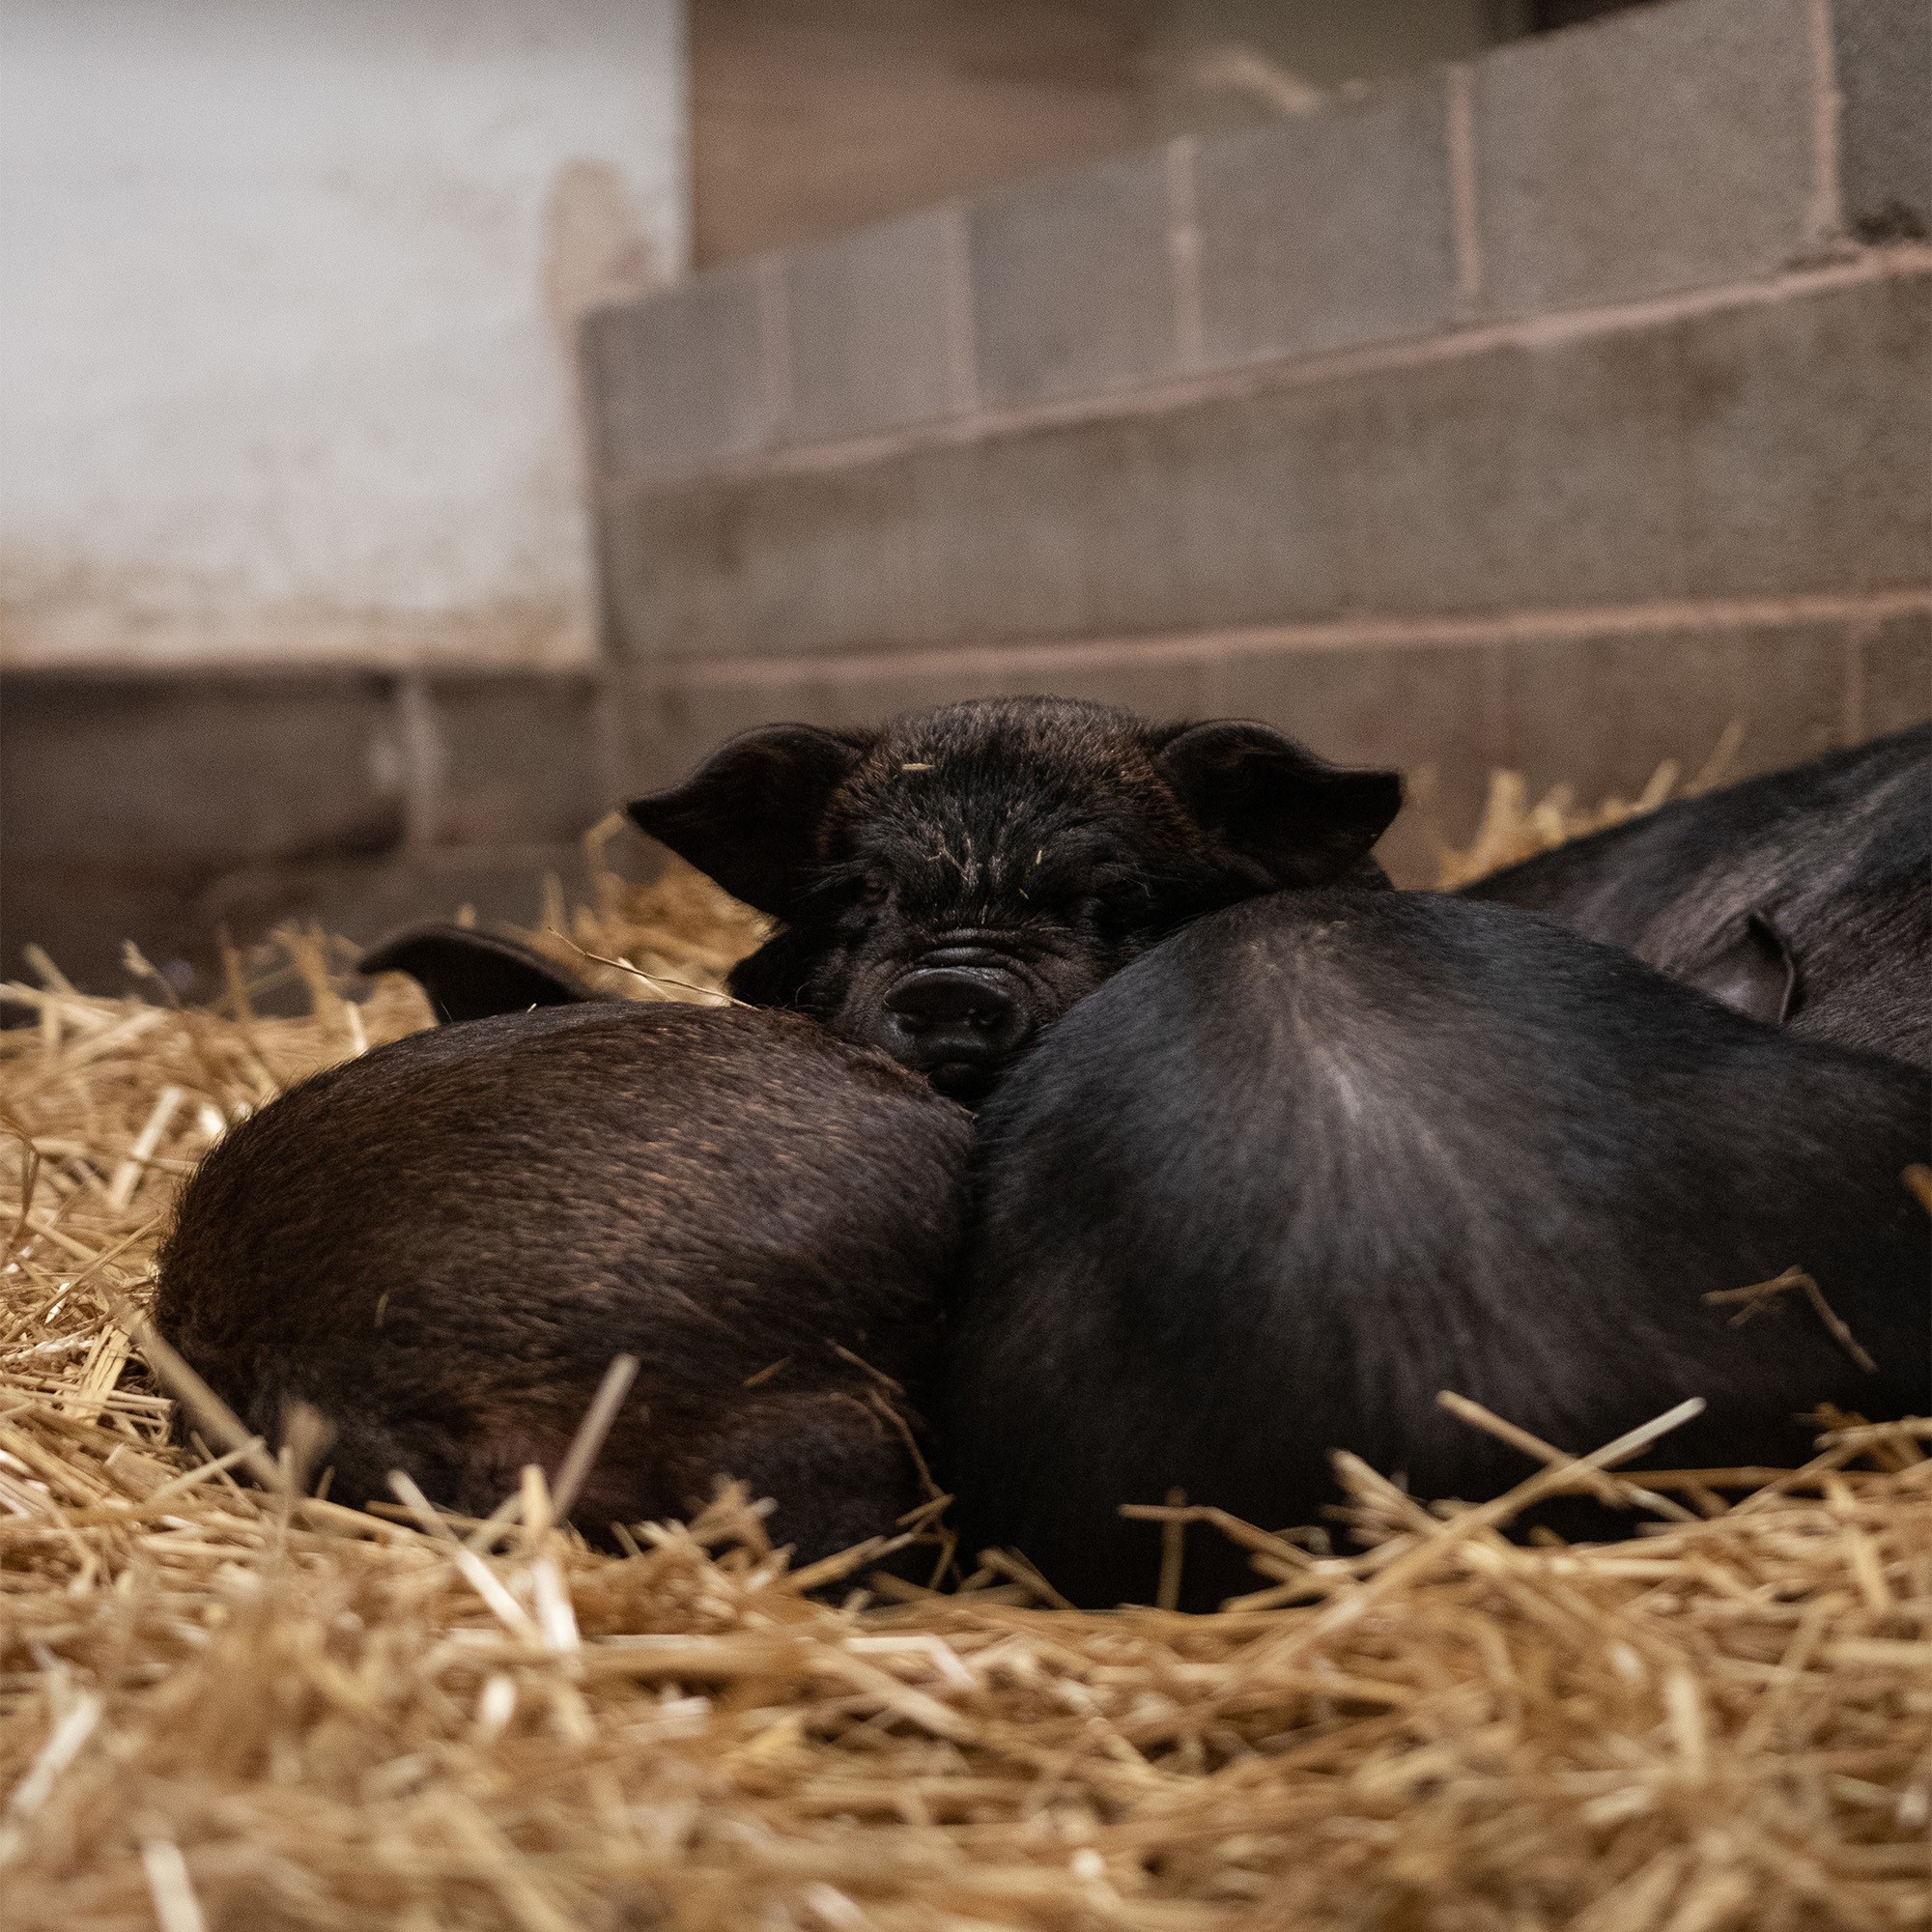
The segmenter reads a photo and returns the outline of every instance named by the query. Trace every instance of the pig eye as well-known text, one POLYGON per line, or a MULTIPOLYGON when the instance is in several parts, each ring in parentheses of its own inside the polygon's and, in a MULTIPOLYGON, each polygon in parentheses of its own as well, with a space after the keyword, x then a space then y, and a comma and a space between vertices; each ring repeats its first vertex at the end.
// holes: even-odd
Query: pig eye
POLYGON ((1082 895, 1072 901, 1068 908, 1069 920, 1077 925, 1103 926, 1119 922, 1129 910, 1125 895, 1118 893, 1099 893, 1082 895))
POLYGON ((1148 914, 1151 894, 1145 882, 1136 880, 1101 883, 1073 898, 1067 906, 1067 916, 1072 923, 1105 929, 1128 927, 1148 914))
POLYGON ((894 883, 891 874, 880 868, 868 868, 861 878, 857 896, 859 905, 867 909, 875 909, 884 905, 891 896, 894 883))

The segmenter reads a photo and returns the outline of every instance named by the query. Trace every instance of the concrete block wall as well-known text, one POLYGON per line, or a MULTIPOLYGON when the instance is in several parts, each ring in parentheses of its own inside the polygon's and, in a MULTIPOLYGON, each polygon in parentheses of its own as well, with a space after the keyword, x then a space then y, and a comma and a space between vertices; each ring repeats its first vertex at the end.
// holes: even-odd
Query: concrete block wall
MULTIPOLYGON (((1334 755, 1435 765, 1451 828, 1466 827, 1495 763, 1591 791, 1635 788, 1665 755, 1696 767, 1733 718, 1746 725, 1740 770, 1778 764, 1932 710, 1932 8, 1922 0, 1675 0, 1378 89, 1357 102, 1118 158, 719 274, 595 318, 589 330, 610 660, 635 770, 668 773, 732 728, 781 715, 841 723, 981 690, 1071 690, 1170 713, 1268 716, 1334 755)), ((1398 869, 1426 878, 1429 842, 1416 822, 1392 838, 1398 869)))
MULTIPOLYGON (((0 690, 6 856, 0 867, 0 944, 36 938, 96 979, 111 973, 122 931, 194 963, 217 916, 244 936, 277 914, 311 909, 357 936, 458 901, 527 917, 540 874, 613 799, 675 775, 729 731, 778 717, 846 723, 980 692, 1057 690, 1162 714, 1264 716, 1336 757, 1435 767, 1448 829, 1467 831, 1494 764, 1592 794, 1638 787, 1663 756, 1697 765, 1734 719, 1747 728, 1739 770, 1771 767, 1926 716, 1932 688, 1932 0, 1672 0, 1392 84, 1315 114, 1174 143, 711 273, 587 319, 581 338, 606 613, 602 663, 582 674, 16 677, 0 690)), ((1386 846, 1399 876, 1430 876, 1425 828, 1406 813, 1386 846)))
POLYGON ((602 680, 593 673, 328 671, 159 673, 31 671, 0 679, 0 923, 8 978, 21 974, 20 947, 38 943, 77 984, 111 991, 123 984, 122 942, 131 938, 181 991, 205 993, 219 983, 218 934, 247 943, 293 917, 366 941, 407 922, 471 904, 482 918, 532 923, 539 915, 546 874, 582 884, 582 834, 605 815, 621 786, 602 680))

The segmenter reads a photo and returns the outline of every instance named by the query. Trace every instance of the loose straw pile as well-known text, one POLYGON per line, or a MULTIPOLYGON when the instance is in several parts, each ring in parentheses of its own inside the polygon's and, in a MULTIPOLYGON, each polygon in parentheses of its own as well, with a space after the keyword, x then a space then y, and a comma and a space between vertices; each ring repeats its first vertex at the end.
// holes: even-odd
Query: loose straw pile
MULTIPOLYGON (((1705 763, 1686 781, 1675 758, 1662 761, 1634 800, 1611 794, 1594 805, 1579 805, 1574 786, 1562 781, 1532 801, 1524 774, 1500 768, 1492 772, 1485 807, 1475 835, 1466 847, 1457 847, 1436 832, 1434 838, 1441 888, 1454 889, 1580 837, 1643 815, 1674 798, 1693 798, 1727 782, 1745 733, 1741 723, 1734 721, 1724 729, 1705 763)), ((1437 820, 1436 780, 1432 767, 1416 773, 1414 788, 1427 821, 1437 820)))
MULTIPOLYGON (((0 1922, 12 1932, 685 1928, 817 1932, 1207 1932, 1207 1928, 1442 1928, 1442 1932, 1872 1932, 1925 1924, 1932 1778, 1932 1425, 1831 1426, 1805 1470, 1647 1473, 1631 1488, 1599 1456, 1583 1470, 1465 1403, 1458 1411, 1524 1449, 1525 1491, 1504 1504, 1427 1510, 1368 1469, 1345 1461, 1350 1521, 1279 1535, 1150 1498, 1167 1555, 1147 1595, 1171 1601, 1192 1539, 1234 1534, 1254 1555, 1254 1592, 1220 1615, 1066 1611, 1019 1557, 993 1552, 965 1592, 807 1597, 837 1566, 792 1576, 744 1495, 727 1492, 696 1523, 638 1525, 632 1555, 592 1554, 565 1529, 538 1474, 487 1525, 438 1517, 407 1484, 390 1520, 306 1497, 298 1465, 198 1417, 211 1455, 169 1446, 171 1404, 132 1346, 155 1241, 177 1182, 214 1137, 291 1080, 427 1021, 414 990, 395 980, 350 999, 340 952, 293 931, 263 958, 232 961, 228 999, 206 1012, 77 994, 43 962, 41 983, 8 991, 32 1024, 0 1036, 0 1922), (1651 1533, 1603 1548, 1511 1545, 1501 1533, 1516 1501, 1571 1484, 1624 1501, 1651 1533), (307 984, 306 1018, 260 1017, 253 990, 277 974, 307 984)), ((701 943, 680 953, 664 894, 546 922, 590 952, 700 988, 747 933, 687 880, 670 884, 704 913, 701 943)))

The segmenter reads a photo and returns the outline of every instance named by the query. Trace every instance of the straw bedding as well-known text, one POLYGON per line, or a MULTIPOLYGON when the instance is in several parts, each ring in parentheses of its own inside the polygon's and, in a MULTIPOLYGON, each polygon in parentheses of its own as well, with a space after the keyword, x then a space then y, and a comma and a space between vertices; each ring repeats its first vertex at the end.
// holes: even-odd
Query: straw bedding
MULTIPOLYGON (((349 1003, 340 948, 295 931, 232 971, 228 998, 203 1012, 76 994, 43 962, 41 984, 10 990, 32 1023, 1 1035, 0 1298, 0 1923, 9 1928, 1052 1928, 1052 1932, 1389 1927, 1406 1932, 1802 1932, 1925 1925, 1932 1748, 1932 1427, 1822 1418, 1818 1458, 1802 1472, 1645 1475, 1641 1538, 1605 1548, 1507 1543, 1507 1506, 1423 1508, 1367 1469, 1350 1467, 1350 1520, 1281 1536, 1230 1524, 1255 1553, 1255 1594, 1218 1616, 1065 1611, 1021 1561, 995 1555, 957 1595, 815 1597, 766 1545, 755 1506, 729 1492, 694 1524, 639 1525, 634 1554, 596 1555, 553 1523, 540 1478, 486 1527, 398 1507, 391 1521, 316 1502, 209 1419, 218 1459, 168 1445, 170 1400, 129 1339, 171 1193, 213 1136, 297 1076, 427 1022, 413 988, 392 980, 349 1003), (306 985, 307 1016, 270 1019, 254 1010, 274 975, 306 985)), ((644 894, 607 880, 572 930, 614 985, 641 995, 703 998, 749 938, 737 912, 688 873, 644 894)), ((1530 1484, 1615 1479, 1554 1471, 1524 1453, 1530 1484)))

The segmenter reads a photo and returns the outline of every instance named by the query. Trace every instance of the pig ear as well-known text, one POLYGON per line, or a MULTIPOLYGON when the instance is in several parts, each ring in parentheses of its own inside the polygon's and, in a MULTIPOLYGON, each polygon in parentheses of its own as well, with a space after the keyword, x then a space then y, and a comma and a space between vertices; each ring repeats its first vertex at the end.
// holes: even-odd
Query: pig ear
POLYGON ((1774 1026, 1785 1024, 1798 1012, 1804 995, 1797 962, 1783 937, 1764 913, 1753 911, 1724 941, 1682 976, 1688 982, 1744 1014, 1774 1026))
POLYGON ((1338 879, 1366 856, 1401 808, 1403 792, 1400 775, 1390 771, 1349 769, 1332 765, 1264 724, 1221 720, 1182 728, 1160 751, 1160 763, 1198 824, 1244 857, 1256 863, 1282 886, 1318 886, 1338 879))
POLYGON ((834 792, 876 741, 872 733, 833 731, 794 723, 757 728, 727 741, 682 785, 634 801, 626 809, 633 822, 750 906, 781 919, 789 917, 817 855, 815 835, 834 792))
POLYGON ((530 948, 501 936, 453 924, 436 923, 410 928, 377 944, 362 954, 356 969, 364 975, 397 971, 417 980, 440 1020, 446 1023, 525 1011, 531 1008, 593 1001, 600 997, 585 981, 530 948))

